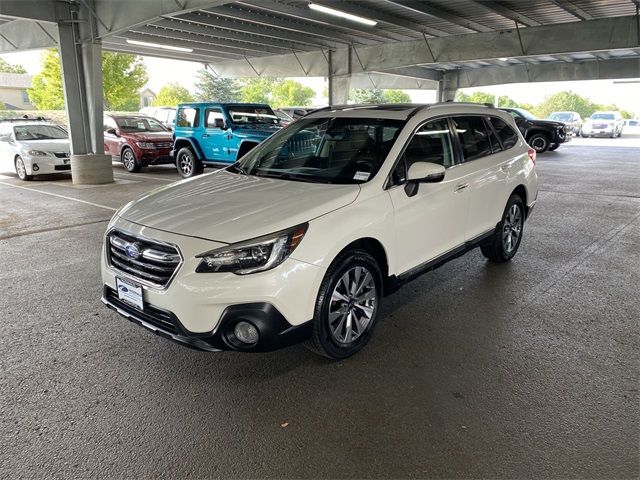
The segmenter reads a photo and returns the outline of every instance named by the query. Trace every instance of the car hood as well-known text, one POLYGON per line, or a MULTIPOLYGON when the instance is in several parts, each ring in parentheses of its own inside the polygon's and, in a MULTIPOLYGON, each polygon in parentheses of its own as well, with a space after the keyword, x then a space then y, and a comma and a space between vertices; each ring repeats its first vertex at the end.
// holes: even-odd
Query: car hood
POLYGON ((68 139, 56 139, 54 140, 40 140, 20 141, 19 143, 27 150, 39 150, 49 152, 62 152, 69 153, 70 149, 68 139))
POLYGON ((534 119, 536 120, 531 120, 532 123, 536 125, 543 126, 554 127, 562 127, 567 126, 565 122, 554 121, 550 120, 546 120, 534 119))
POLYGON ((151 191, 122 208, 118 213, 120 217, 138 224, 173 233, 225 243, 233 243, 272 233, 303 223, 352 203, 358 196, 361 188, 357 185, 336 185, 299 182, 236 174, 222 170, 213 173, 182 181, 151 191))
POLYGON ((266 125, 255 124, 250 126, 236 125, 234 129, 234 133, 249 136, 262 137, 266 138, 270 136, 281 129, 281 127, 276 125, 266 125))
POLYGON ((144 132, 142 133, 125 133, 121 135, 124 137, 133 139, 137 141, 158 142, 163 142, 172 141, 172 134, 169 132, 144 132))

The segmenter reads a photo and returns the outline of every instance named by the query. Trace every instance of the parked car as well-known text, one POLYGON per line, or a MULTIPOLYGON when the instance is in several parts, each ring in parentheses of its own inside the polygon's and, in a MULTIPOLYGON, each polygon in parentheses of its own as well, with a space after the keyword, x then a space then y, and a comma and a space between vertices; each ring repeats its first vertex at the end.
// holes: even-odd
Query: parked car
POLYGON ((524 109, 518 108, 502 108, 500 109, 510 114, 514 119, 519 129, 530 146, 538 153, 543 153, 547 151, 554 151, 563 143, 569 142, 572 138, 563 122, 537 119, 533 114, 524 109))
POLYGON ((569 111, 560 111, 558 112, 554 112, 549 115, 548 119, 554 121, 563 122, 567 127, 567 132, 575 135, 579 135, 582 127, 583 121, 579 114, 580 113, 569 111))
POLYGON ((288 115, 295 120, 299 118, 303 117, 309 113, 314 107, 299 107, 293 106, 291 107, 280 107, 279 110, 283 111, 288 115))
POLYGON ((318 111, 277 132, 231 166, 192 180, 177 183, 148 193, 119 210, 107 227, 102 258, 103 302, 126 318, 162 336, 201 350, 267 351, 305 340, 310 349, 335 360, 357 353, 368 342, 380 314, 383 297, 410 280, 477 246, 488 260, 499 263, 511 260, 521 244, 524 224, 537 199, 536 152, 528 146, 508 113, 479 105, 446 103, 427 106, 352 106, 318 111))
POLYGON ((624 126, 627 127, 640 127, 640 120, 636 119, 625 119, 624 122, 624 126))
POLYGON ((170 154, 173 145, 171 132, 161 123, 154 118, 137 114, 127 114, 123 115, 107 114, 104 118, 104 144, 105 154, 111 155, 114 160, 121 161, 128 172, 138 172, 144 167, 151 165, 170 164, 173 160, 170 154))
POLYGON ((621 136, 624 126, 624 120, 619 111, 599 111, 592 114, 584 123, 581 134, 582 137, 607 136, 613 138, 621 136))
POLYGON ((281 128, 279 119, 267 104, 206 103, 187 103, 178 105, 174 135, 174 148, 172 154, 175 158, 178 171, 183 178, 188 178, 202 173, 205 166, 218 166, 233 163, 281 128))
POLYGON ((70 151, 68 133, 62 127, 44 120, 37 120, 25 118, 0 120, 0 164, 8 170, 15 170, 20 179, 26 181, 32 180, 35 175, 69 172, 71 168, 70 161, 70 151))
POLYGON ((176 107, 149 107, 143 107, 139 113, 143 115, 152 117, 159 121, 166 127, 170 130, 174 128, 176 113, 176 107))
POLYGON ((280 109, 275 109, 274 112, 279 119, 280 125, 282 127, 284 127, 288 125, 294 121, 294 119, 289 115, 287 113, 280 109))

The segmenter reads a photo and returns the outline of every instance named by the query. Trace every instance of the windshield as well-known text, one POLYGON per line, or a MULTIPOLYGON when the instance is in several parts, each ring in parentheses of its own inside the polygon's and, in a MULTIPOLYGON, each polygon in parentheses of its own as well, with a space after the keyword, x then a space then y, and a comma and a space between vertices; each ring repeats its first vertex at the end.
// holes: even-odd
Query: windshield
POLYGON ((350 184, 363 183, 373 178, 386 158, 405 122, 400 120, 337 117, 331 118, 301 119, 269 138, 253 150, 229 170, 236 173, 285 179, 289 180, 322 183, 350 184))
POLYGON ((232 106, 228 107, 228 114, 234 124, 260 124, 279 125, 279 119, 269 107, 265 106, 247 106, 240 105, 236 106, 232 106))
POLYGON ((14 131, 15 137, 17 141, 47 140, 58 139, 68 139, 68 134, 63 129, 54 125, 24 125, 22 126, 15 126, 14 131))
POLYGON ((593 120, 614 120, 614 115, 610 113, 594 113, 590 118, 593 120))
POLYGON ((131 117, 119 117, 115 118, 117 124, 121 132, 128 133, 157 132, 166 132, 168 131, 160 122, 153 118, 149 117, 137 117, 133 116, 131 117))
POLYGON ((550 115, 549 119, 557 121, 566 122, 571 122, 574 116, 570 113, 554 113, 550 115))

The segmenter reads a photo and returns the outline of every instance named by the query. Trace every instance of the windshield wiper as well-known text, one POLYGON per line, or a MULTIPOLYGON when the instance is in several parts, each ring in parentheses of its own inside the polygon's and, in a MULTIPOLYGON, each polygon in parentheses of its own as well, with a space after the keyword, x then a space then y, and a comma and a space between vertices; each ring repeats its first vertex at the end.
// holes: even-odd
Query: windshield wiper
POLYGON ((309 183, 333 183, 328 180, 321 180, 304 175, 299 175, 287 173, 271 172, 273 173, 265 173, 255 172, 254 174, 257 176, 269 178, 274 178, 286 180, 297 181, 309 183))

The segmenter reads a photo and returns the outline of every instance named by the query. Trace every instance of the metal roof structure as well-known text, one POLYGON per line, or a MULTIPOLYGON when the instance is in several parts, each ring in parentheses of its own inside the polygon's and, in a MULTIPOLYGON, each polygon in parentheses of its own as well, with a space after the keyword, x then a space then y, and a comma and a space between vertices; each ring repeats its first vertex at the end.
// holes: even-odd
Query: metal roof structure
POLYGON ((432 88, 445 72, 454 72, 457 87, 528 81, 599 78, 627 78, 640 76, 639 0, 339 0, 247 0, 239 1, 183 0, 3 0, 0 4, 0 52, 56 46, 57 40, 57 4, 66 3, 89 10, 95 38, 102 40, 103 49, 199 62, 207 65, 218 74, 235 77, 264 76, 329 76, 329 51, 333 51, 332 75, 350 75, 352 86, 369 87, 432 88), (378 22, 373 27, 310 9, 311 3, 332 8, 378 22))

